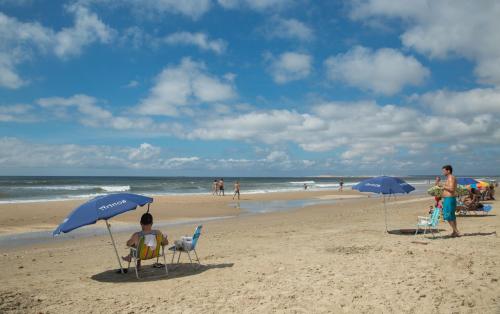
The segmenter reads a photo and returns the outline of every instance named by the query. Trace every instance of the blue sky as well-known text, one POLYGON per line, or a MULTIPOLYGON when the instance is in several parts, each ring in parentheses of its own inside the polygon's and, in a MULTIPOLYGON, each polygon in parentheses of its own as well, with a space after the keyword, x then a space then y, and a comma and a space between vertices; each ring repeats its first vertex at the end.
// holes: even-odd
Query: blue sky
POLYGON ((80 0, 64 1, 0 0, 0 172, 6 175, 287 175, 429 174, 438 172, 443 163, 452 163, 460 174, 498 174, 500 162, 500 34, 500 5, 494 1, 397 1, 373 0, 341 1, 277 0, 230 0, 154 1, 80 0))

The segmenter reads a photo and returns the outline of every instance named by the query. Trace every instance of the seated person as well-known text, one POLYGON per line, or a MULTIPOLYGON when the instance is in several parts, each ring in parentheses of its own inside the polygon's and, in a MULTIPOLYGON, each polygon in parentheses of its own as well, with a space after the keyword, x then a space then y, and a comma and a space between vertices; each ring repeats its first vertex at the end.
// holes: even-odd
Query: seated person
POLYGON ((429 206, 428 214, 431 215, 433 214, 434 210, 435 207, 433 206, 429 206))
MULTIPOLYGON (((168 240, 166 235, 162 235, 161 231, 152 229, 153 221, 153 217, 150 213, 146 213, 141 216, 140 223, 142 230, 133 234, 129 240, 125 243, 129 247, 137 247, 142 236, 150 234, 155 235, 161 234, 163 239, 161 244, 164 246, 168 245, 168 240)), ((121 258, 129 263, 132 257, 130 254, 121 258)))
POLYGON ((490 185, 486 187, 484 198, 485 201, 494 200, 494 186, 495 185, 491 184, 490 185))
POLYGON ((435 203, 434 207, 436 207, 442 209, 442 201, 441 203, 442 198, 439 196, 435 196, 435 203))
POLYGON ((479 205, 479 198, 477 194, 476 189, 472 188, 469 192, 469 196, 468 194, 463 200, 463 206, 460 206, 460 210, 473 211, 478 209, 479 205))

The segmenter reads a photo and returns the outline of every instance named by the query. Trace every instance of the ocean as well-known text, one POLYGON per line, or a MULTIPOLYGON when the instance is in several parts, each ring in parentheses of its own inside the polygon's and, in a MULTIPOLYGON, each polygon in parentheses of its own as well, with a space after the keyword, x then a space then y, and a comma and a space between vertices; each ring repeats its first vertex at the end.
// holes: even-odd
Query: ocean
MULTIPOLYGON (((127 192, 150 195, 211 194, 212 183, 215 178, 205 177, 92 177, 88 176, 74 177, 65 176, 61 177, 29 176, 1 176, 0 181, 0 203, 34 202, 43 201, 81 199, 86 199, 105 194, 120 192, 127 192)), ((240 180, 242 194, 266 193, 304 190, 304 184, 308 185, 308 190, 338 190, 340 177, 225 177, 225 193, 232 194, 235 180, 240 180)), ((407 176, 401 178, 416 187, 417 191, 424 192, 430 181, 434 181, 435 176, 407 176)), ((349 189, 355 184, 367 177, 343 177, 345 189, 349 189)))

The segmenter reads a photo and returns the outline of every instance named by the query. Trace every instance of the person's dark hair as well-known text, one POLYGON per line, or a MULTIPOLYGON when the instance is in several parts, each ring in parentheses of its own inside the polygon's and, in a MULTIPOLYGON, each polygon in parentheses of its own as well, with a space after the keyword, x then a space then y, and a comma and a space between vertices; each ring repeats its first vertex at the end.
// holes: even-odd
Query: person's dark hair
POLYGON ((140 224, 143 225, 152 225, 153 223, 153 216, 149 213, 144 213, 141 217, 140 224))
POLYGON ((444 169, 450 172, 451 174, 453 171, 453 169, 451 165, 446 165, 441 168, 444 169))

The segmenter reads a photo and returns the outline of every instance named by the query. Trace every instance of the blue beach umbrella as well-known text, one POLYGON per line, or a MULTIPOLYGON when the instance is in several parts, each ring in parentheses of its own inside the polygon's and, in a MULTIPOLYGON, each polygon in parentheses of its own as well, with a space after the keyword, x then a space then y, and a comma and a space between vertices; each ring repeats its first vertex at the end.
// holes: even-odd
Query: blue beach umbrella
POLYGON ((62 233, 66 233, 83 226, 94 224, 99 220, 105 220, 107 228, 111 238, 120 267, 121 272, 124 273, 121 263, 111 231, 108 219, 125 212, 136 209, 139 206, 143 206, 148 203, 148 212, 149 210, 149 204, 153 202, 152 198, 140 195, 129 193, 117 193, 103 196, 99 196, 81 205, 72 211, 54 231, 52 235, 56 236, 62 233))
POLYGON ((478 181, 472 178, 462 177, 464 178, 457 178, 457 184, 460 185, 468 185, 477 184, 478 182, 478 181))
POLYGON ((399 178, 386 176, 377 177, 364 180, 353 186, 352 188, 361 192, 370 192, 384 195, 383 196, 384 207, 385 217, 385 221, 386 233, 387 231, 387 216, 386 201, 385 196, 387 195, 409 193, 415 189, 414 187, 407 183, 403 180, 399 178))

